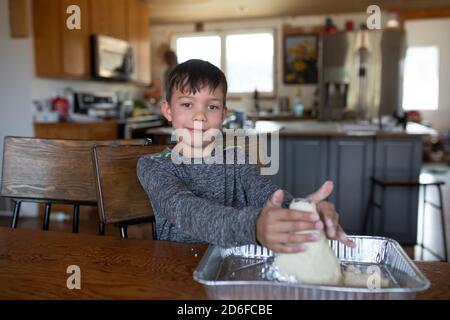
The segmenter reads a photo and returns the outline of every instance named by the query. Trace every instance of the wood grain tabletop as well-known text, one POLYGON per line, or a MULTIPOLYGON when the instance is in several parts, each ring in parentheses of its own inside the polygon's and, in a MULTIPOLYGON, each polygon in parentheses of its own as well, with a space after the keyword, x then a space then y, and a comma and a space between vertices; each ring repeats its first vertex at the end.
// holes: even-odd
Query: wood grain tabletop
MULTIPOLYGON (((193 273, 208 246, 161 241, 124 239, 114 237, 19 229, 0 228, 0 299, 179 299, 208 299, 202 286, 192 279, 193 273), (66 269, 73 265, 80 267, 81 289, 67 289, 67 280, 71 275, 66 269)), ((450 299, 450 264, 438 262, 419 262, 414 262, 431 282, 431 288, 425 292, 418 294, 416 299, 450 299)))
POLYGON ((113 237, 18 229, 0 228, 0 299, 206 299, 207 297, 202 286, 193 280, 193 273, 207 247, 206 245, 195 245, 161 241, 124 239, 113 237), (67 289, 67 279, 72 275, 67 273, 67 268, 72 265, 79 266, 81 277, 81 289, 67 289))
POLYGON ((421 293, 417 294, 416 299, 423 300, 437 299, 442 300, 450 300, 450 263, 440 262, 435 262, 413 261, 417 266, 428 279, 431 283, 431 287, 427 290, 421 293))

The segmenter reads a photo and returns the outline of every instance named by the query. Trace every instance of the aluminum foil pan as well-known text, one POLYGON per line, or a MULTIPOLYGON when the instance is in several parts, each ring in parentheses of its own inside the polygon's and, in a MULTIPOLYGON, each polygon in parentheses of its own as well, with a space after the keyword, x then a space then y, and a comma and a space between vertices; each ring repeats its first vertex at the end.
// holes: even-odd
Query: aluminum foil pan
POLYGON ((414 299, 417 292, 423 291, 429 288, 430 283, 414 264, 395 240, 379 237, 349 236, 357 244, 356 248, 347 247, 334 240, 330 240, 330 245, 340 262, 343 269, 354 265, 363 271, 370 266, 377 266, 384 277, 389 280, 389 286, 385 288, 361 288, 337 286, 309 285, 298 283, 292 278, 277 274, 272 267, 272 262, 275 254, 266 248, 260 246, 252 245, 230 248, 223 248, 215 246, 210 246, 194 272, 193 278, 203 285, 210 299, 277 300, 334 299, 346 300, 361 299, 414 299))

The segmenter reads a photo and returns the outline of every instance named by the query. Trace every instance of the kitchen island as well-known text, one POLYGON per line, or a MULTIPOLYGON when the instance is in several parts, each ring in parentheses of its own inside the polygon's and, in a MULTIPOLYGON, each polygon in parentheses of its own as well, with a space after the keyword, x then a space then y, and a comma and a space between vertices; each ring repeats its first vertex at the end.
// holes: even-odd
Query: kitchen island
MULTIPOLYGON (((280 169, 276 175, 269 177, 276 183, 297 197, 303 197, 318 189, 325 180, 334 181, 334 191, 329 200, 335 204, 342 224, 348 234, 364 234, 363 223, 369 197, 371 177, 419 179, 422 162, 422 144, 425 137, 437 134, 434 130, 415 123, 409 123, 406 129, 395 127, 389 129, 379 130, 376 125, 364 124, 307 121, 301 122, 275 122, 263 121, 256 124, 256 129, 261 132, 278 128, 280 135, 280 169)), ((380 219, 379 211, 375 210, 374 234, 395 239, 402 244, 415 244, 417 235, 418 206, 419 192, 417 187, 387 188, 383 202, 384 218, 380 219)), ((381 189, 376 187, 374 196, 377 202, 381 202, 381 189)))

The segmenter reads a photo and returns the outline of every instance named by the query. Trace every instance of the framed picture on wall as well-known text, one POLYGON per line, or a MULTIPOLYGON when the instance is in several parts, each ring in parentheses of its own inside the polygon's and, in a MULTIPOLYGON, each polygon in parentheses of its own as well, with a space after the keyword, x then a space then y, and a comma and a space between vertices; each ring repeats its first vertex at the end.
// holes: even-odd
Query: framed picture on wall
POLYGON ((318 34, 312 33, 307 34, 299 33, 290 33, 288 34, 284 34, 283 39, 283 82, 286 84, 316 84, 318 81, 318 34))

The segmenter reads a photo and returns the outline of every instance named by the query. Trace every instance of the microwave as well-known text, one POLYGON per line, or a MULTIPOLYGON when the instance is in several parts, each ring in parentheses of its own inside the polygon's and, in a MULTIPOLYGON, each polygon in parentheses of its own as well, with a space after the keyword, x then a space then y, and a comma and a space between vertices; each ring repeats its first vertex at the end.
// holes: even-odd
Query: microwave
POLYGON ((132 79, 134 67, 133 54, 133 50, 131 44, 126 41, 119 39, 103 35, 96 34, 91 36, 92 62, 92 73, 93 78, 101 79, 122 80, 124 81, 132 79))

